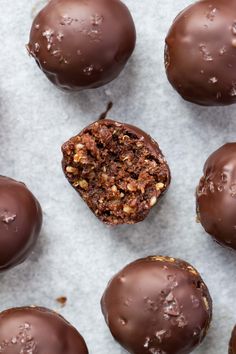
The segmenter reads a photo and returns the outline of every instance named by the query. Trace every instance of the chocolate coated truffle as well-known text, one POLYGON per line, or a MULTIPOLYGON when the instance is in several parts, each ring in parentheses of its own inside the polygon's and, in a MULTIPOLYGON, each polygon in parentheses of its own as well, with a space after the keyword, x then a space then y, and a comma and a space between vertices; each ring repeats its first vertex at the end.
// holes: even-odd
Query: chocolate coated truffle
POLYGON ((207 288, 196 269, 184 261, 168 257, 154 256, 135 261, 127 266, 111 279, 101 301, 102 311, 113 336, 126 350, 133 354, 188 354, 204 339, 210 323, 212 314, 212 302, 207 288))
POLYGON ((75 328, 61 316, 54 312, 45 308, 37 307, 24 307, 20 308, 13 308, 0 313, 0 352, 3 354, 73 354, 89 354, 83 338, 75 328))
POLYGON ((143 220, 148 214, 150 210, 164 193, 168 187, 170 182, 170 171, 163 155, 157 143, 148 135, 137 127, 107 119, 103 119, 95 122, 87 127, 75 137, 73 137, 62 146, 63 158, 62 164, 64 172, 69 182, 81 196, 90 208, 100 220, 108 224, 132 224, 143 220))
POLYGON ((10 178, 0 176, 0 272, 4 270, 12 267, 24 261, 32 250, 36 242, 40 232, 42 224, 42 213, 40 205, 38 201, 25 185, 10 178))
POLYGON ((29 43, 27 47, 29 52, 35 59, 39 66, 51 82, 63 89, 72 90, 79 90, 99 87, 115 79, 120 73, 133 51, 135 46, 136 36, 135 27, 130 13, 127 7, 119 0, 51 0, 39 13, 36 17, 32 25, 29 43))
POLYGON ((199 183, 196 194, 197 204, 197 210, 198 218, 207 233, 211 235, 220 243, 229 247, 236 249, 236 143, 228 143, 217 150, 208 158, 204 166, 204 174, 199 183))
POLYGON ((235 0, 205 0, 199 1, 188 7, 179 14, 174 21, 170 29, 166 39, 165 60, 166 70, 169 81, 173 86, 185 100, 199 104, 208 106, 215 105, 228 105, 236 102, 236 4, 235 0))
POLYGON ((236 354, 236 326, 235 326, 232 333, 231 338, 229 345, 229 352, 227 353, 232 354, 236 354))

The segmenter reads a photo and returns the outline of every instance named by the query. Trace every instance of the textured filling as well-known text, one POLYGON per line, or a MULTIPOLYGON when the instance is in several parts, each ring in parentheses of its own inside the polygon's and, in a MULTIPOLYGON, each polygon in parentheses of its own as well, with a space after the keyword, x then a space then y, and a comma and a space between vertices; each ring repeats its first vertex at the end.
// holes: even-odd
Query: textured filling
POLYGON ((66 175, 69 181, 79 193, 96 215, 104 222, 111 224, 121 224, 126 223, 131 224, 143 220, 149 212, 150 208, 155 205, 159 197, 165 190, 169 183, 169 171, 166 163, 158 148, 155 157, 151 152, 146 143, 145 139, 128 130, 122 125, 118 123, 110 123, 99 121, 89 127, 79 135, 70 139, 62 148, 64 156, 63 167, 66 175))

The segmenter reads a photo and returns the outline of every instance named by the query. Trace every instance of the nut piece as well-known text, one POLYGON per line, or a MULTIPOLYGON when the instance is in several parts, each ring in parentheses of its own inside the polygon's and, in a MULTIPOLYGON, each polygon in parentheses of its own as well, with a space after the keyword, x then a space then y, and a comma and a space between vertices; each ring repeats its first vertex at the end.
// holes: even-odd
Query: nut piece
POLYGON ((173 263, 176 262, 176 259, 172 257, 164 256, 149 256, 148 259, 152 261, 156 261, 167 262, 173 263))
POLYGON ((115 192, 113 193, 117 192, 117 188, 116 185, 113 185, 111 188, 112 192, 115 192))
POLYGON ((78 182, 80 187, 85 190, 89 189, 88 188, 88 182, 85 180, 79 180, 78 182))
POLYGON ((203 299, 207 312, 209 309, 209 305, 208 301, 206 297, 203 297, 203 299))
POLYGON ((133 182, 127 184, 127 189, 132 192, 136 191, 137 189, 137 187, 135 183, 133 182))
POLYGON ((75 149, 78 150, 80 150, 84 148, 84 145, 80 143, 79 143, 75 145, 75 149))
POLYGON ((82 157, 78 154, 75 154, 73 158, 74 163, 75 162, 79 162, 80 161, 82 157))
POLYGON ((195 275, 198 275, 198 271, 197 273, 196 268, 195 270, 192 266, 188 266, 187 268, 189 271, 190 272, 195 275))
POLYGON ((150 205, 151 207, 155 205, 157 203, 157 199, 156 196, 153 196, 150 201, 150 205))
POLYGON ((77 168, 71 166, 67 166, 66 168, 66 172, 74 174, 77 174, 78 172, 77 168))
POLYGON ((156 189, 157 191, 161 190, 165 187, 164 183, 159 182, 159 183, 156 184, 156 189))
POLYGON ((126 204, 123 208, 123 211, 128 214, 132 214, 134 211, 134 209, 127 205, 126 204))
POLYGON ((108 175, 104 173, 102 173, 101 177, 104 182, 106 182, 108 179, 108 175))

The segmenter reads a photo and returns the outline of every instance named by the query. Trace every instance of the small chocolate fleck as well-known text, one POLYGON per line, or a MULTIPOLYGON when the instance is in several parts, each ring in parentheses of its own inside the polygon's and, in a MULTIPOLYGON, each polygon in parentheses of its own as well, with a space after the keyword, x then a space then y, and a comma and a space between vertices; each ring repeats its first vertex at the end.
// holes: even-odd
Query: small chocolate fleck
POLYGON ((56 301, 63 307, 66 305, 67 301, 67 297, 63 296, 61 296, 57 298, 56 301))

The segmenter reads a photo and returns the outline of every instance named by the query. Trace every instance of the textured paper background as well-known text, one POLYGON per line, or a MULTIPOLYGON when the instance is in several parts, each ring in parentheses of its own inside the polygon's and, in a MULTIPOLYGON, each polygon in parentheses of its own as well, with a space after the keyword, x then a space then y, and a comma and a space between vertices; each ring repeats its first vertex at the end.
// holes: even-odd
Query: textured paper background
POLYGON ((91 354, 120 354, 124 352, 113 340, 101 315, 99 301, 105 287, 111 276, 126 264, 140 257, 152 254, 160 254, 183 258, 197 267, 209 287, 214 303, 214 317, 210 331, 204 343, 195 353, 202 354, 226 354, 231 329, 236 321, 235 293, 236 289, 236 254, 222 248, 213 242, 195 222, 194 190, 202 171, 203 163, 210 153, 224 143, 235 139, 236 119, 236 106, 221 108, 203 108, 184 102, 173 90, 166 79, 163 62, 164 39, 172 20, 180 10, 191 2, 190 0, 150 0, 146 1, 126 0, 135 20, 137 31, 137 45, 134 55, 120 77, 108 86, 96 90, 75 94, 63 93, 50 84, 27 54, 25 48, 32 19, 32 8, 41 6, 33 0, 0 0, 1 10, 0 22, 1 40, 0 63, 0 173, 24 181, 39 199, 44 211, 44 224, 42 233, 34 253, 24 264, 0 276, 0 309, 21 305, 36 304, 52 308, 59 308, 54 299, 61 295, 68 296, 68 303, 61 313, 79 329, 85 338, 91 354), (103 225, 94 217, 64 178, 60 164, 61 156, 60 145, 66 140, 98 117, 105 109, 109 100, 115 103, 110 118, 135 124, 149 132, 159 143, 170 165, 173 178, 171 188, 162 202, 143 223, 133 226, 124 226, 113 229, 103 225))

